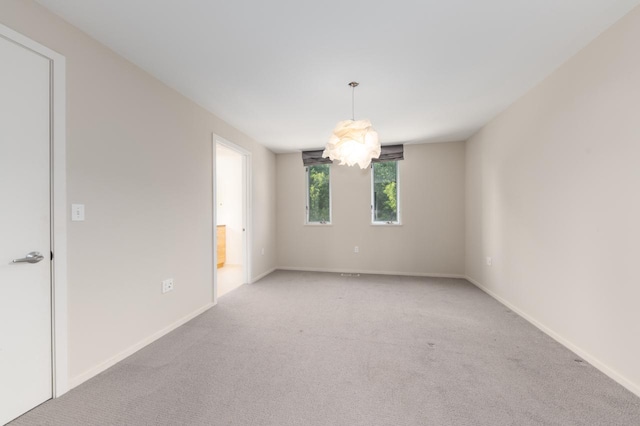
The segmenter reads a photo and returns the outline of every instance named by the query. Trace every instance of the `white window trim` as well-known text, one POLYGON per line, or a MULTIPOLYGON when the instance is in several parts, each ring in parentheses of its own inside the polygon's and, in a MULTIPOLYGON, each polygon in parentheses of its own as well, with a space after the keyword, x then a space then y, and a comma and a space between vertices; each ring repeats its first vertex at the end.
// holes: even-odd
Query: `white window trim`
POLYGON ((305 166, 305 193, 304 226, 332 226, 332 185, 331 168, 331 164, 328 164, 329 168, 329 221, 323 222, 310 222, 309 219, 309 168, 312 166, 305 166))
POLYGON ((371 182, 370 189, 371 211, 371 226, 402 226, 401 215, 401 193, 400 170, 401 166, 399 160, 393 160, 397 163, 396 174, 396 186, 397 208, 397 221, 375 221, 374 200, 375 196, 374 185, 374 173, 373 168, 375 163, 372 162, 370 168, 370 175, 371 182))

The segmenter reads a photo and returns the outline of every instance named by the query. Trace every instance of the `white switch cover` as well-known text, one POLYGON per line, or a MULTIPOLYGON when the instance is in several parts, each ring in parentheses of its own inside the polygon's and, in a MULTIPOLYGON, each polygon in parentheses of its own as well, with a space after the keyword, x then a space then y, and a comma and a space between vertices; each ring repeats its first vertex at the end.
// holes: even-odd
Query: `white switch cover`
POLYGON ((492 266, 492 258, 490 257, 486 257, 486 265, 488 266, 492 266))
POLYGON ((84 204, 72 204, 71 213, 71 220, 74 221, 84 221, 85 219, 85 208, 84 204))

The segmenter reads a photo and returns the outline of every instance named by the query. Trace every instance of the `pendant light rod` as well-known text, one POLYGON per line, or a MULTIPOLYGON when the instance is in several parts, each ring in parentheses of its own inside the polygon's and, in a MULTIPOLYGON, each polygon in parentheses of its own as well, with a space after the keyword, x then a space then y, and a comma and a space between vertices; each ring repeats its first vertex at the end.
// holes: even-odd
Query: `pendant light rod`
POLYGON ((359 84, 360 83, 356 82, 353 81, 348 84, 352 87, 352 121, 355 121, 355 89, 359 84))

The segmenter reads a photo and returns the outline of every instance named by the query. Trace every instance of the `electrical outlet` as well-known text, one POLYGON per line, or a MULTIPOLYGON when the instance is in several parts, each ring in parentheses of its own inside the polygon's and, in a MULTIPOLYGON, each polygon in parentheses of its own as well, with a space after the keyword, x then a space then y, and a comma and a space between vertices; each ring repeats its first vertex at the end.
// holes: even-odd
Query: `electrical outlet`
POLYGON ((174 287, 174 280, 171 278, 162 281, 162 293, 166 293, 170 291, 173 291, 174 287))
POLYGON ((492 266, 492 258, 490 257, 486 257, 486 265, 488 266, 492 266))
POLYGON ((354 249, 354 253, 359 253, 359 246, 355 246, 354 249))

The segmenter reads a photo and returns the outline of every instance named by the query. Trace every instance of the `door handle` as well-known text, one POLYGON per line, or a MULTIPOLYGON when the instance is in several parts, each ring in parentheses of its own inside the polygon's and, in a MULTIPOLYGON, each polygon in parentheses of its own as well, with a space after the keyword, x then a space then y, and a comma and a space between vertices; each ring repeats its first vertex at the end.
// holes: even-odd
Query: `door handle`
POLYGON ((40 253, 34 251, 27 254, 25 258, 15 259, 11 262, 13 263, 37 263, 43 260, 44 256, 40 253))

